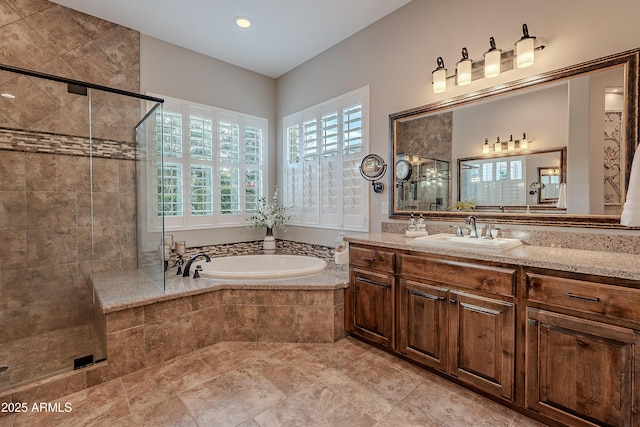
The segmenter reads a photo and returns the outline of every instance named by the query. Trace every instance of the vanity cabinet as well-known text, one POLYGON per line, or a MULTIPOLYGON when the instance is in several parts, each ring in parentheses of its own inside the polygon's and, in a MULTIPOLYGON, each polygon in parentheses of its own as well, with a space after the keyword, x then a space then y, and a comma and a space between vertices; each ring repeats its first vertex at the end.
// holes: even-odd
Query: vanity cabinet
POLYGON ((515 302, 514 298, 515 270, 511 269, 435 259, 423 256, 402 255, 398 272, 400 276, 397 331, 398 341, 398 352, 418 362, 431 367, 501 398, 511 401, 514 396, 515 322, 515 302))
POLYGON ((353 246, 350 250, 350 284, 345 293, 345 313, 347 329, 353 334, 390 348, 394 348, 394 329, 395 279, 394 275, 395 267, 395 254, 391 252, 353 246))
POLYGON ((509 406, 551 425, 584 426, 640 426, 640 280, 627 280, 533 267, 399 249, 389 249, 350 243, 350 284, 345 294, 345 317, 348 331, 366 341, 384 346, 390 351, 450 378, 509 406))
POLYGON ((640 393, 638 389, 640 377, 640 327, 637 308, 640 301, 640 290, 603 283, 529 272, 527 276, 526 379, 526 408, 569 425, 591 426, 596 425, 619 426, 640 426, 638 411, 640 407, 640 393))

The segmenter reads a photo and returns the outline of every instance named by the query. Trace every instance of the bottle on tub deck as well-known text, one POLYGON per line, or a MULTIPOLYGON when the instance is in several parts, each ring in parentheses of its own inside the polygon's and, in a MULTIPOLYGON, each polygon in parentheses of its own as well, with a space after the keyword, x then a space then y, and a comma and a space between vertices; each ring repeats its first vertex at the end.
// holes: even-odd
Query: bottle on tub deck
POLYGON ((416 226, 416 231, 423 232, 426 230, 426 226, 424 218, 422 213, 420 213, 420 215, 417 221, 416 226))
POLYGON ((349 264, 349 259, 348 242, 344 242, 344 233, 340 232, 335 240, 335 248, 334 259, 336 264, 349 264))

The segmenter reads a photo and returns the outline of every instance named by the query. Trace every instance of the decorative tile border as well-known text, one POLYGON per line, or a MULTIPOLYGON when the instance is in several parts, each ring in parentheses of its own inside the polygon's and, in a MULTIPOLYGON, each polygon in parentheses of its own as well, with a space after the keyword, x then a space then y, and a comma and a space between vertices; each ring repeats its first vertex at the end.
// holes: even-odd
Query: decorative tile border
POLYGON ((0 150, 5 150, 22 152, 55 154, 75 156, 109 158, 115 159, 136 160, 136 144, 131 142, 105 140, 105 139, 81 137, 39 132, 30 132, 4 128, 0 128, 0 150))
MULTIPOLYGON (((245 255, 258 253, 262 253, 262 240, 257 241, 194 247, 187 248, 184 258, 188 259, 189 257, 201 252, 205 253, 211 257, 221 257, 237 255, 245 255)), ((276 251, 280 253, 311 256, 329 261, 333 261, 334 257, 334 249, 329 247, 318 245, 276 239, 276 251)), ((157 260, 157 253, 150 253, 146 260, 157 260)))

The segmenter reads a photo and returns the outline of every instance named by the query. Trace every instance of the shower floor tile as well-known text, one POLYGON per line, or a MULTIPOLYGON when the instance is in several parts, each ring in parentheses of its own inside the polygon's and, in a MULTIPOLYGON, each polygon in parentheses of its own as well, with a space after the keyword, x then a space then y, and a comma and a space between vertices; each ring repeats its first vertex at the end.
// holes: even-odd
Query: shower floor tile
POLYGON ((463 426, 488 425, 495 427, 531 427, 543 425, 395 357, 350 338, 331 344, 297 344, 222 342, 169 361, 61 398, 54 402, 71 405, 69 412, 41 413, 30 411, 0 418, 0 427, 14 427, 107 425, 111 427, 139 425, 166 426, 330 426, 334 427, 379 426, 463 426))
POLYGON ((0 365, 9 367, 0 373, 0 392, 58 374, 73 370, 74 359, 83 356, 93 354, 95 360, 102 358, 98 352, 99 346, 94 328, 92 323, 40 334, 25 338, 4 342, 0 346, 0 365))

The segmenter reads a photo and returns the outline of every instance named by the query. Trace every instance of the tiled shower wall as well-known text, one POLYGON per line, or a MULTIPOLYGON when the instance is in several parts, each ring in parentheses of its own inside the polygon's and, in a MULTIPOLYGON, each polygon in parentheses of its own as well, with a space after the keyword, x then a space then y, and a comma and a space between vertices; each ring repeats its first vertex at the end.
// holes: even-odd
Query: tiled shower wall
MULTIPOLYGON (((90 276, 91 270, 135 266, 136 223, 133 130, 141 115, 139 101, 119 95, 90 90, 89 96, 70 94, 64 84, 2 71, 0 75, 0 90, 16 95, 15 99, 0 98, 0 243, 0 324, 5 325, 0 331, 0 342, 46 331, 93 322, 90 276), (93 194, 91 194, 90 150, 93 156, 93 194), (91 122, 92 148, 88 141, 91 122), (90 211, 93 198, 93 219, 90 211)), ((118 25, 83 14, 45 0, 0 0, 0 63, 30 70, 133 92, 139 92, 139 33, 118 25)))
POLYGON ((0 342, 64 328, 93 322, 91 276, 92 268, 101 269, 135 266, 135 200, 134 161, 93 158, 94 191, 92 196, 89 166, 89 158, 63 155, 0 151, 0 202, 0 324, 12 326, 0 329, 0 342), (94 209, 93 224, 91 216, 91 200, 93 196, 94 209))

